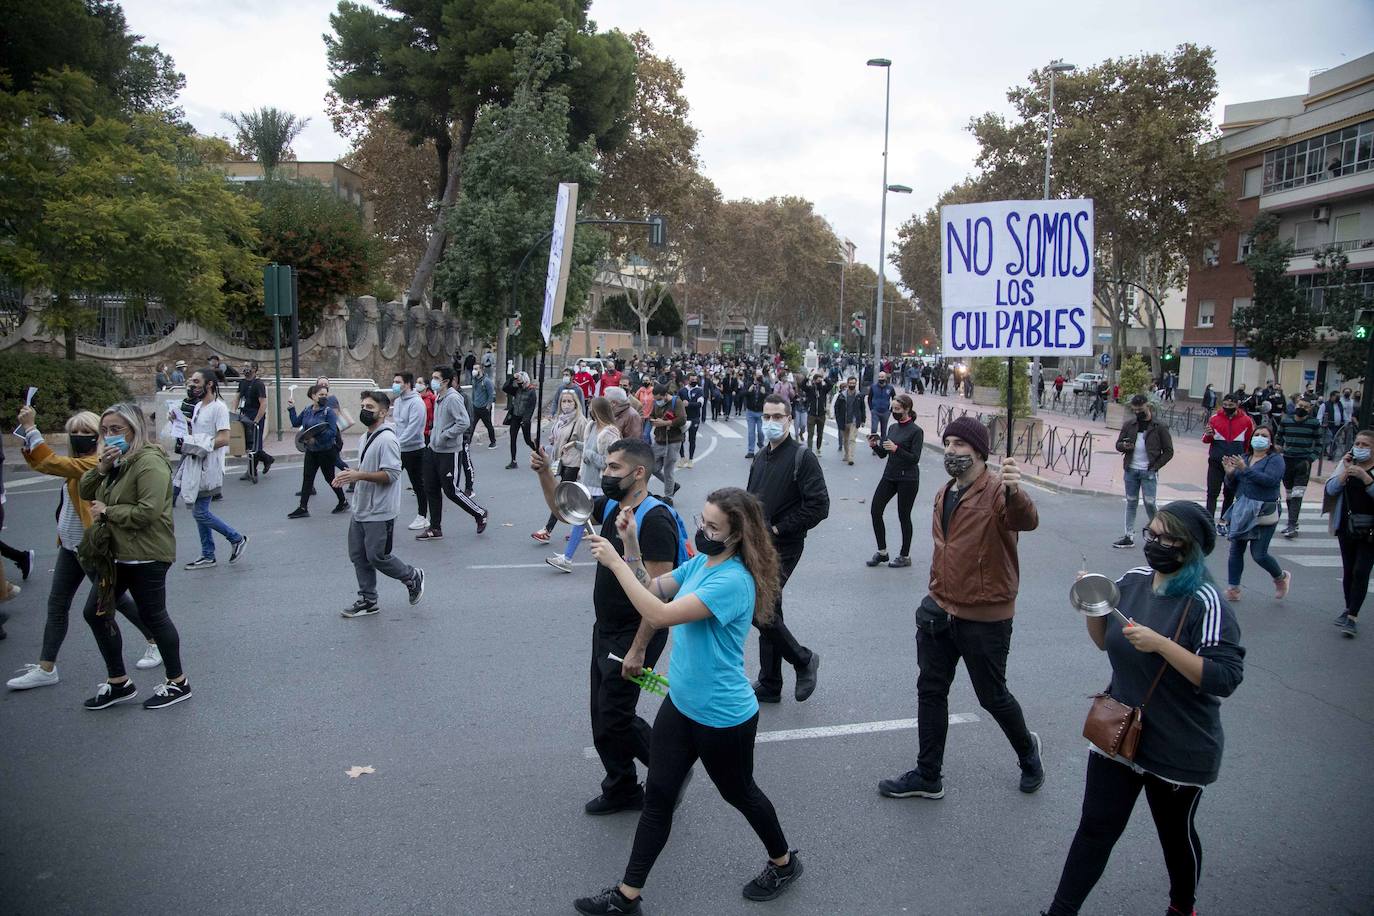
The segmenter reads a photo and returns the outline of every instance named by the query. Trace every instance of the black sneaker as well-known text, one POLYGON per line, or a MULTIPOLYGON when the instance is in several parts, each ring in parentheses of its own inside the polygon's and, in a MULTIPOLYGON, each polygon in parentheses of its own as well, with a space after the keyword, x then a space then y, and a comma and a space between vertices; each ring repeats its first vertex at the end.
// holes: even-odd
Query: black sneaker
POLYGON ((899 555, 890 561, 887 565, 891 568, 905 568, 911 566, 911 559, 907 556, 901 556, 899 555))
POLYGON ((246 547, 250 536, 242 535, 240 541, 232 546, 231 554, 228 562, 232 564, 236 562, 242 555, 246 547))
POLYGON ((297 519, 309 517, 309 510, 303 507, 299 507, 288 514, 288 519, 297 519))
POLYGON ((618 886, 611 886, 595 895, 576 899, 573 904, 577 912, 586 916, 606 916, 606 914, 641 914, 640 898, 630 900, 621 893, 618 886))
POLYGON ((819 663, 819 653, 812 651, 810 659, 804 667, 797 670, 794 697, 799 702, 804 702, 810 697, 816 688, 819 663))
POLYGON ((869 560, 865 561, 867 566, 871 568, 880 566, 889 562, 889 557, 886 552, 878 551, 869 560))
POLYGON ((22 580, 27 581, 30 576, 35 558, 35 551, 31 549, 23 551, 17 565, 21 573, 22 580))
POLYGON ((891 798, 910 798, 914 797, 936 799, 943 798, 944 792, 941 779, 928 780, 921 776, 918 770, 912 769, 896 779, 885 779, 879 782, 879 791, 881 795, 891 798))
POLYGON ((331 511, 331 514, 341 514, 350 511, 350 505, 345 502, 338 503, 331 511))
POLYGON ((1283 530, 1282 536, 1287 539, 1294 539, 1298 537, 1298 529, 1295 527, 1288 527, 1283 530))
POLYGON ((1111 546, 1114 548, 1121 549, 1132 548, 1134 545, 1134 541, 1132 537, 1128 536, 1123 536, 1123 537, 1113 542, 1111 546))
POLYGON ((1020 761, 1020 766, 1022 773, 1019 784, 1020 791, 1027 794, 1035 793, 1044 783, 1044 772, 1041 757, 1041 742, 1037 733, 1031 731, 1030 735, 1033 741, 1034 749, 1025 759, 1020 761))
POLYGON ((349 619, 377 614, 379 610, 379 606, 375 601, 360 597, 353 604, 341 611, 341 616, 349 619))
POLYGON ((587 802, 584 806, 584 812, 589 815, 596 816, 602 816, 627 811, 639 811, 643 809, 644 797, 643 790, 637 787, 634 794, 619 798, 607 798, 603 793, 587 802))
POLYGON ((481 534, 486 530, 489 520, 489 512, 484 512, 476 521, 476 533, 481 534))
POLYGON ((155 687, 152 696, 143 703, 144 709, 158 709, 173 705, 190 698, 192 694, 188 681, 184 680, 179 684, 168 681, 155 687))
POLYGON ((1352 617, 1347 613, 1343 613, 1335 622, 1335 626, 1342 631, 1342 635, 1347 638, 1355 638, 1357 634, 1357 622, 1356 618, 1352 617))
POLYGON ((202 556, 184 565, 184 569, 189 570, 199 570, 211 568, 217 565, 217 561, 214 557, 202 556))
POLYGON ((755 681, 752 686, 758 702, 763 703, 780 703, 781 699, 781 693, 780 688, 776 691, 771 690, 763 686, 761 681, 755 681))
POLYGON ((89 710, 97 710, 109 707, 135 698, 138 693, 138 689, 132 680, 127 680, 122 684, 116 685, 105 682, 100 685, 94 697, 83 702, 84 707, 89 710))
POLYGON ((512 461, 506 465, 506 469, 517 469, 518 465, 516 461, 512 461))
POLYGON ((413 606, 417 604, 421 600, 424 590, 424 571, 418 567, 414 569, 412 577, 407 586, 409 600, 409 604, 413 606))
POLYGON ((761 873, 743 887, 743 897, 753 901, 769 901, 779 896, 803 873, 803 866, 795 851, 791 849, 788 866, 779 866, 769 861, 761 873))

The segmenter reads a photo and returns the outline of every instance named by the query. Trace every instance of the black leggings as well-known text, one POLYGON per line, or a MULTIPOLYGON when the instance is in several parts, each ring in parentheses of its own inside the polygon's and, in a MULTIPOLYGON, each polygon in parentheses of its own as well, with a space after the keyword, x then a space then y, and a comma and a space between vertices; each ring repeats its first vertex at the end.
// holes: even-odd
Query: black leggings
POLYGON ((653 864, 665 845, 670 833, 676 800, 690 769, 698 758, 724 800, 743 813, 765 847, 770 858, 779 858, 788 853, 788 846, 773 805, 753 780, 753 753, 759 713, 741 724, 727 728, 712 728, 689 719, 676 708, 670 695, 661 705, 652 730, 649 770, 646 779, 644 805, 635 836, 630 860, 622 882, 633 888, 643 888, 653 864))
POLYGON ((697 443, 697 439, 700 420, 689 420, 687 431, 687 444, 688 448, 687 457, 694 460, 697 443))
MULTIPOLYGON (((8 545, 2 540, 0 540, 0 555, 19 565, 26 556, 26 551, 19 550, 8 545)), ((4 508, 3 503, 0 503, 0 529, 2 529, 4 524, 4 508)))
POLYGON ((538 451, 538 447, 532 439, 530 422, 530 418, 520 418, 514 421, 514 425, 509 425, 510 449, 510 460, 513 464, 517 459, 517 449, 518 443, 516 433, 518 428, 523 434, 524 440, 532 452, 538 451))
POLYGON ((1218 494, 1222 497, 1221 514, 1225 515, 1234 499, 1235 491, 1228 480, 1223 465, 1219 459, 1209 457, 1207 481, 1207 495, 1206 500, 1208 512, 1215 517, 1218 494))
POLYGON ((322 474, 328 486, 333 490, 339 505, 347 504, 343 489, 333 489, 333 481, 339 457, 338 448, 316 451, 306 451, 304 454, 300 503, 300 508, 307 508, 316 471, 322 474))
POLYGON ((1090 751, 1080 825, 1073 839, 1049 915, 1054 916, 1075 916, 1102 875, 1115 843, 1126 827, 1139 794, 1143 787, 1158 833, 1170 881, 1170 903, 1183 913, 1192 913, 1201 869, 1201 845, 1193 822, 1202 791, 1200 787, 1174 785, 1152 775, 1136 773, 1133 769, 1090 751))
MULTIPOLYGON (((560 481, 572 481, 577 480, 581 470, 580 466, 566 466, 560 465, 558 477, 560 481)), ((556 514, 551 512, 544 528, 545 531, 551 533, 559 520, 556 514)))
POLYGON ((455 487, 456 454, 452 453, 439 453, 427 447, 425 451, 424 474, 429 514, 429 529, 442 532, 444 497, 456 504, 475 519, 479 520, 486 514, 484 509, 471 498, 455 487))
POLYGON ((427 516, 427 495, 425 487, 423 473, 425 449, 423 448, 402 452, 401 457, 402 466, 407 475, 409 483, 414 492, 417 505, 417 516, 427 516))
POLYGON ((895 481, 884 478, 879 481, 871 502, 871 515, 878 551, 883 553, 887 551, 886 529, 883 516, 887 506, 893 497, 897 496, 898 508, 898 518, 902 534, 901 557, 909 556, 913 536, 912 513, 919 486, 919 480, 905 480, 895 481))
MULTIPOLYGON (((122 597, 126 591, 132 596, 140 617, 156 643, 162 656, 167 680, 173 680, 183 675, 179 650, 179 635, 166 610, 166 575, 171 564, 162 562, 132 564, 116 563, 115 592, 117 597, 122 597)), ((92 630, 110 678, 124 677, 126 673, 122 655, 122 635, 113 615, 103 618, 96 616, 96 602, 88 602, 83 616, 92 630)))
MULTIPOLYGON (((47 607, 40 661, 55 663, 58 652, 67 634, 70 608, 73 598, 86 577, 74 551, 59 546, 47 607)), ((132 599, 125 593, 118 598, 116 609, 138 628, 147 641, 153 641, 154 637, 144 624, 132 599)), ((93 586, 87 595, 83 617, 87 614, 94 615, 97 591, 93 586)))
POLYGON ((1369 541, 1339 533, 1337 537, 1341 555, 1343 571, 1342 582, 1346 613, 1352 617, 1357 617, 1367 594, 1372 569, 1374 569, 1374 544, 1369 541))

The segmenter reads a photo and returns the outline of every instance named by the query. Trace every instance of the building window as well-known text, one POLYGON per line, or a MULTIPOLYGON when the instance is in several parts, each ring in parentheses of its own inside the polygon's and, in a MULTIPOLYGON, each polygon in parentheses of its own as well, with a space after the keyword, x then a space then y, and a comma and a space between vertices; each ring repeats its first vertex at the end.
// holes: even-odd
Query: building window
POLYGON ((1201 300, 1198 307, 1197 328, 1210 328, 1214 326, 1215 316, 1215 300, 1201 300))
POLYGON ((1361 237, 1361 215, 1358 211, 1335 217, 1333 221, 1333 245, 1342 250, 1350 250, 1360 247, 1363 241, 1361 237))
POLYGON ((1207 243, 1203 250, 1203 262, 1208 266, 1213 267, 1218 266, 1219 262, 1220 240, 1214 240, 1207 243))
POLYGON ((1238 311, 1248 309, 1251 304, 1251 299, 1247 297, 1232 298, 1230 321, 1234 322, 1234 317, 1238 311))
POLYGON ((1326 241, 1324 237, 1327 226, 1314 220, 1306 220, 1295 223, 1293 243, 1295 255, 1303 255, 1310 254, 1326 241))
POLYGON ((1374 165, 1374 119, 1318 136, 1298 141, 1265 153, 1262 178, 1262 192, 1267 194, 1368 170, 1374 165))
POLYGON ((1253 250, 1254 244, 1252 236, 1249 233, 1240 235, 1239 242, 1238 262, 1243 262, 1253 250))
POLYGON ((1257 197, 1261 193, 1263 170, 1262 166, 1255 167, 1246 169, 1243 174, 1242 198, 1257 197))
MULTIPOLYGON (((1312 310, 1319 317, 1324 313, 1326 306, 1325 292, 1329 287, 1327 274, 1301 274, 1294 277, 1294 281, 1301 295, 1307 299, 1312 310)), ((1361 297, 1366 300, 1374 299, 1374 267, 1361 269, 1350 269, 1347 273, 1348 282, 1355 287, 1361 297)))

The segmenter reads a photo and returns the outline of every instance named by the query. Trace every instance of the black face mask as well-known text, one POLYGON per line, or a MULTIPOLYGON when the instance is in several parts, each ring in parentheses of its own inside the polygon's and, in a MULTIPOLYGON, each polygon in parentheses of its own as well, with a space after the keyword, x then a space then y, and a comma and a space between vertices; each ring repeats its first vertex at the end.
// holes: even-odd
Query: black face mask
POLYGON ((373 410, 364 408, 360 410, 358 417, 359 421, 366 427, 370 428, 377 421, 377 414, 373 410))
POLYGON ((604 474, 601 478, 601 487, 605 495, 609 498, 618 501, 622 500, 628 492, 625 488, 626 482, 633 478, 629 475, 622 477, 616 477, 604 474))
POLYGON ((694 538, 694 546, 698 552, 707 556, 714 556, 718 555, 726 550, 728 546, 727 542, 714 540, 708 537, 703 530, 698 529, 694 538))
POLYGON ((98 442, 98 436, 94 435, 70 434, 69 439, 73 452, 78 455, 92 454, 95 450, 98 442))
POLYGON ((1142 411, 1135 414, 1138 424, 1143 426, 1149 422, 1149 413, 1142 411))
POLYGON ((204 396, 204 389, 196 386, 188 386, 187 391, 187 399, 193 401, 198 401, 204 396))
POLYGON ((1302 419, 1307 417, 1309 412, 1307 410, 1299 409, 1295 411, 1295 415, 1298 419, 1302 419))
POLYGON ((1144 554, 1148 564, 1151 568, 1159 572, 1169 574, 1176 572, 1184 565, 1184 548, 1167 546, 1157 541, 1145 542, 1144 549, 1144 554))
POLYGON ((1233 417, 1236 413, 1236 408, 1223 408, 1223 413, 1228 417, 1233 417))

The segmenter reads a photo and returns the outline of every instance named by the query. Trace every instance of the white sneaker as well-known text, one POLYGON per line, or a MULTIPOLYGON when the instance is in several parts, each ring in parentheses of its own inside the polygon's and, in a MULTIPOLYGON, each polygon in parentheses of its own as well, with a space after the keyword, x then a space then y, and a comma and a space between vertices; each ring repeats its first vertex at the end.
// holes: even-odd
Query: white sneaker
POLYGON ((573 562, 561 554, 556 554, 546 558, 545 562, 552 567, 562 572, 571 574, 573 571, 573 562))
POLYGON ((55 666, 51 672, 43 670, 38 664, 28 664, 22 669, 23 673, 7 681, 7 686, 12 689, 21 690, 57 684, 59 679, 55 666))
POLYGON ((163 664, 159 648, 154 644, 148 644, 143 655, 136 663, 137 669, 149 669, 157 667, 163 664))
POLYGON ((428 522, 426 517, 421 515, 417 515, 408 526, 408 530, 417 531, 423 530, 428 527, 428 522))

